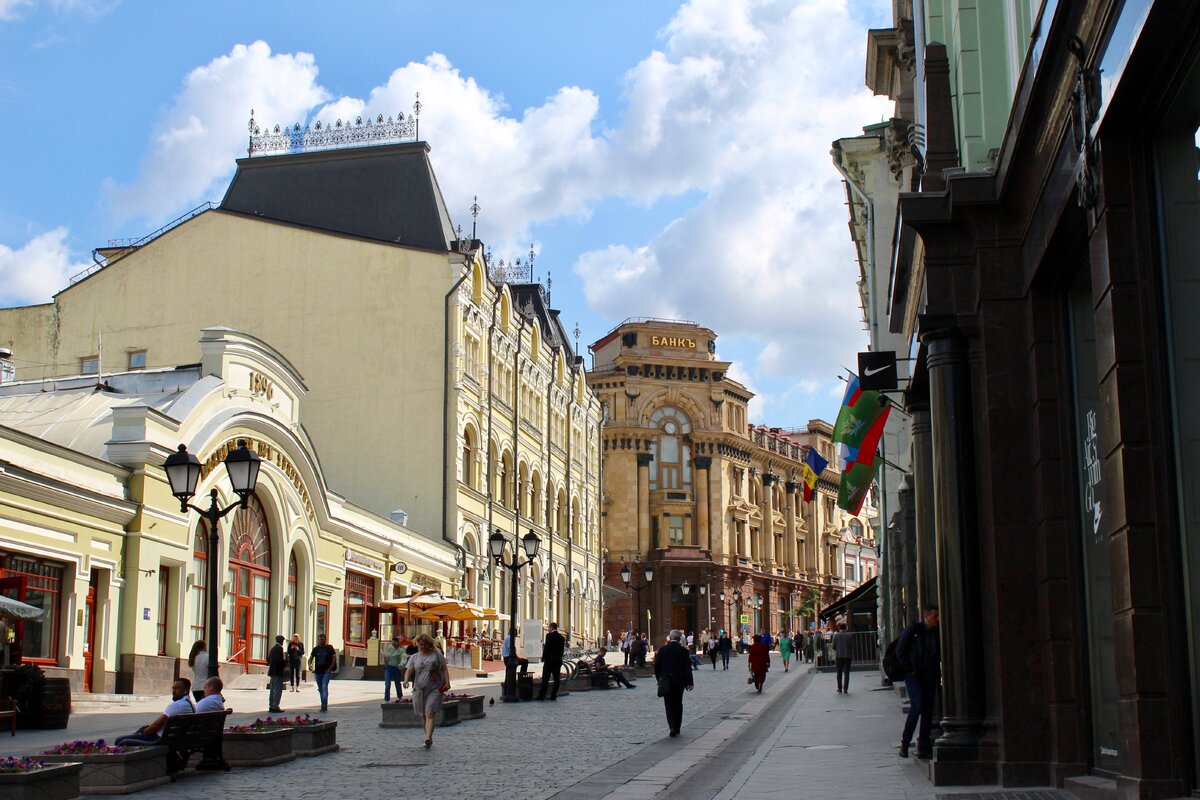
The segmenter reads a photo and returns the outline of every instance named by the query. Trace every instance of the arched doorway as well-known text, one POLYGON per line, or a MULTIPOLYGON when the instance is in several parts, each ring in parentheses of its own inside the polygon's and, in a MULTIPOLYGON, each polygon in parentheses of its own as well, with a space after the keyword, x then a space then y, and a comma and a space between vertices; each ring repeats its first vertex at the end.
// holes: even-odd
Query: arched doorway
POLYGON ((271 635, 270 625, 271 555, 270 533, 264 508, 259 500, 251 496, 248 507, 235 512, 229 534, 229 619, 231 623, 227 633, 227 646, 231 661, 265 663, 271 635))

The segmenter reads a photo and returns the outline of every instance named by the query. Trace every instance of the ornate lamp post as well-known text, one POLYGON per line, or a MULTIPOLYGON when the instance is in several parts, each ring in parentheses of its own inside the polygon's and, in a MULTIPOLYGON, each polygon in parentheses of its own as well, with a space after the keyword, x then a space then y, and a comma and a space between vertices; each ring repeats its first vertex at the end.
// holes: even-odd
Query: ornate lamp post
POLYGON ((503 553, 507 538, 498 528, 489 539, 489 551, 497 566, 510 570, 510 657, 505 666, 505 681, 501 698, 503 702, 513 702, 518 701, 516 682, 516 641, 515 636, 517 612, 518 574, 521 568, 534 562, 540 546, 540 539, 532 530, 522 538, 522 545, 528 558, 522 563, 519 553, 515 553, 511 562, 504 561, 503 553))
POLYGON ((645 584, 631 585, 631 580, 632 574, 627 563, 620 571, 620 576, 625 585, 635 592, 636 600, 634 619, 634 631, 639 623, 640 611, 640 592, 644 589, 648 588, 654 577, 654 566, 649 564, 644 568, 645 584))
MULTIPOLYGON (((727 609, 727 613, 733 613, 729 610, 739 604, 741 600, 741 595, 740 591, 736 590, 732 593, 732 598, 727 600, 727 594, 723 590, 718 595, 719 599, 727 609)), ((732 617, 728 628, 731 637, 736 628, 732 623, 732 617)))
POLYGON ((195 494, 202 466, 196 456, 188 452, 185 445, 179 444, 177 452, 168 457, 163 465, 173 494, 180 501, 182 513, 190 508, 206 520, 209 530, 208 573, 208 620, 207 629, 209 661, 209 677, 219 676, 219 599, 218 595, 220 550, 219 545, 219 521, 237 508, 247 508, 250 495, 254 493, 261 461, 258 455, 247 447, 246 441, 239 439, 236 448, 227 455, 224 462, 234 492, 240 500, 221 510, 217 502, 218 492, 215 487, 211 489, 209 509, 202 509, 190 504, 190 500, 195 494))

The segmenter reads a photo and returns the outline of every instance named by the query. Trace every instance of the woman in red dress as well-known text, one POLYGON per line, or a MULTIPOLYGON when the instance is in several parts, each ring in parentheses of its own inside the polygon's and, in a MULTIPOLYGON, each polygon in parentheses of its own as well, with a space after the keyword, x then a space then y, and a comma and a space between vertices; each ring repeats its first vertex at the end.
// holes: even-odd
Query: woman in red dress
POLYGON ((770 665, 769 646, 766 642, 769 638, 769 634, 764 634, 755 638, 749 649, 748 664, 756 690, 761 693, 770 665))

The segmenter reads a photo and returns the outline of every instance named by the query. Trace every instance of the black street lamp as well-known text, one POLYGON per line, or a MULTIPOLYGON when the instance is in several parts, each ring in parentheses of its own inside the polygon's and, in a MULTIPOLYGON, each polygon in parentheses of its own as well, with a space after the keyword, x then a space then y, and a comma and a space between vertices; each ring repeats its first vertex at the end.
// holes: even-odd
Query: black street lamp
POLYGON ((503 553, 507 538, 498 528, 489 539, 490 554, 497 565, 510 570, 510 656, 505 665, 505 679, 502 696, 502 702, 515 702, 519 700, 516 684, 516 643, 515 636, 517 611, 518 574, 520 569, 533 563, 540 546, 540 539, 532 530, 522 538, 522 544, 528 559, 522 563, 519 554, 515 553, 511 562, 504 561, 503 553))
MULTIPOLYGON (((718 595, 719 599, 726 607, 727 613, 731 613, 729 610, 738 605, 741 600, 741 595, 740 591, 736 590, 732 593, 732 598, 727 601, 727 595, 723 589, 718 595)), ((736 628, 732 623, 732 617, 730 617, 729 629, 731 637, 736 628)))
MULTIPOLYGON (((640 592, 644 589, 648 588, 654 577, 654 567, 648 564, 644 569, 645 583, 634 586, 630 584, 632 573, 627 564, 622 567, 620 572, 620 576, 625 585, 636 593, 636 604, 634 608, 634 631, 638 630, 636 626, 640 624, 640 592)), ((647 625, 646 633, 649 633, 647 625)))
POLYGON ((182 513, 192 509, 207 521, 209 529, 208 574, 208 620, 207 629, 209 661, 209 677, 217 677, 219 673, 219 602, 218 591, 220 550, 219 521, 237 508, 247 508, 249 499, 254 492, 261 463, 259 456, 247 447, 246 441, 238 439, 237 448, 228 454, 224 461, 233 490, 240 500, 221 510, 217 504, 218 491, 215 487, 211 489, 209 509, 202 509, 190 504, 189 500, 195 495, 202 467, 196 456, 188 452, 185 445, 180 444, 177 451, 169 456, 163 464, 173 496, 180 500, 182 513))

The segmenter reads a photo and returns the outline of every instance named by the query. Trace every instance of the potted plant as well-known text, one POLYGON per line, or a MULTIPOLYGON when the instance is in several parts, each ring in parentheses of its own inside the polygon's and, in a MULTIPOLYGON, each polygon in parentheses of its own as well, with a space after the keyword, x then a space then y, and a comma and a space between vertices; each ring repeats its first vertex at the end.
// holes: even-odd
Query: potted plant
POLYGON ((77 762, 82 765, 79 780, 81 792, 85 794, 126 794, 169 782, 166 772, 166 750, 162 747, 117 747, 109 745, 103 740, 78 740, 64 743, 43 752, 39 758, 47 764, 77 762))
POLYGON ((261 721, 263 730, 273 727, 289 727, 292 732, 292 752, 299 757, 310 757, 338 750, 336 735, 337 722, 323 720, 304 714, 293 717, 267 717, 261 721))
MULTIPOLYGON (((423 727, 423 720, 413 710, 411 698, 404 698, 398 702, 381 704, 382 719, 379 727, 388 728, 423 727)), ((458 699, 444 699, 436 721, 438 728, 456 724, 460 722, 460 708, 458 699)))
POLYGON ((294 760, 296 756, 292 749, 293 727, 269 723, 262 719, 257 719, 252 723, 236 725, 225 728, 223 736, 224 750, 226 754, 226 761, 230 767, 247 767, 268 766, 294 760))
POLYGON ((458 705, 458 720, 472 720, 486 717, 483 707, 485 699, 483 695, 477 695, 458 693, 446 693, 443 701, 456 701, 458 705))
POLYGON ((78 762, 46 766, 42 760, 28 757, 16 758, 0 758, 0 800, 66 800, 77 797, 80 792, 80 778, 81 766, 78 762))

